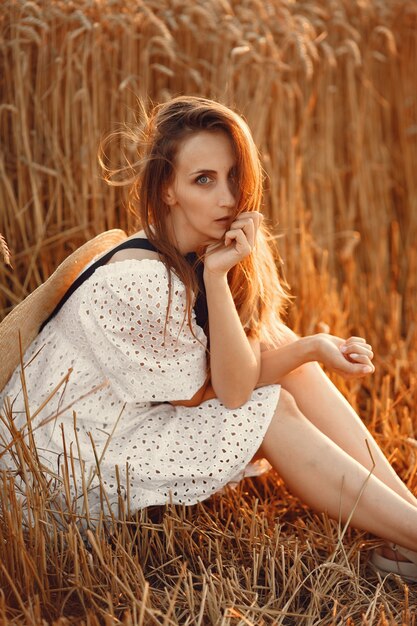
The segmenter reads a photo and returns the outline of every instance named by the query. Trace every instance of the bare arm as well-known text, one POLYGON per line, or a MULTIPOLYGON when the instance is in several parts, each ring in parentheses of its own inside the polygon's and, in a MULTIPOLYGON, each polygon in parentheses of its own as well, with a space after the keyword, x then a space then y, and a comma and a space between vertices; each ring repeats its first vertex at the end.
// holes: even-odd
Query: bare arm
POLYGON ((367 344, 365 340, 359 337, 351 337, 347 340, 325 333, 318 334, 297 339, 280 347, 262 352, 261 371, 257 386, 262 386, 279 382, 281 378, 293 371, 305 363, 316 361, 320 362, 328 368, 346 378, 358 378, 373 372, 375 368, 372 363, 373 354, 371 346, 367 344))
POLYGON ((307 362, 318 361, 330 369, 346 377, 364 376, 374 370, 371 360, 373 356, 371 347, 361 338, 353 337, 347 340, 323 333, 293 340, 276 348, 261 352, 259 341, 251 341, 247 336, 240 321, 227 280, 227 274, 230 269, 251 253, 256 239, 256 235, 262 216, 256 211, 239 215, 225 235, 224 242, 209 246, 206 252, 204 263, 204 277, 209 317, 210 349, 210 364, 211 378, 191 400, 175 403, 193 406, 215 396, 229 408, 239 407, 247 401, 255 388, 279 382, 282 378, 307 362))
MULTIPOLYGON (((302 338, 297 338, 286 344, 274 349, 267 349, 261 352, 260 359, 260 371, 258 380, 255 387, 261 387, 266 385, 279 383, 280 379, 304 364, 311 361, 318 361, 322 363, 329 369, 338 373, 346 378, 357 378, 365 376, 373 372, 375 368, 372 363, 373 354, 371 346, 363 339, 358 337, 352 337, 346 340, 327 334, 322 333, 302 338)), ((193 406, 218 396, 208 377, 205 384, 191 400, 174 403, 189 406, 193 406)), ((240 371, 239 367, 235 365, 236 372, 240 371)))
POLYGON ((208 311, 210 342, 210 360, 211 382, 217 397, 229 408, 241 406, 248 400, 260 376, 260 347, 258 341, 252 341, 248 338, 242 325, 228 284, 227 275, 229 270, 250 254, 255 244, 257 231, 263 216, 257 212, 245 212, 238 216, 225 234, 224 241, 207 247, 204 263, 204 274, 208 311))
POLYGON ((205 281, 209 318, 210 344, 210 359, 211 381, 217 395, 227 407, 232 408, 242 405, 250 396, 260 376, 260 350, 258 342, 251 342, 246 335, 239 318, 227 281, 227 275, 214 274, 205 271, 205 281))

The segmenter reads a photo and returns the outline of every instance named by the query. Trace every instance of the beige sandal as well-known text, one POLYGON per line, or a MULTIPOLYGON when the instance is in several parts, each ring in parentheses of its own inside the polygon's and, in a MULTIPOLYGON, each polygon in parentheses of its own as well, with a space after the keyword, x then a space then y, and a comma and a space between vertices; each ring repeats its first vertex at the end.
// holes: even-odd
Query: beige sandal
POLYGON ((380 573, 386 575, 393 573, 397 574, 405 580, 417 582, 417 553, 406 548, 401 547, 396 544, 389 543, 388 545, 390 549, 408 559, 408 561, 403 561, 396 559, 390 559, 380 554, 375 549, 372 553, 371 562, 380 573))

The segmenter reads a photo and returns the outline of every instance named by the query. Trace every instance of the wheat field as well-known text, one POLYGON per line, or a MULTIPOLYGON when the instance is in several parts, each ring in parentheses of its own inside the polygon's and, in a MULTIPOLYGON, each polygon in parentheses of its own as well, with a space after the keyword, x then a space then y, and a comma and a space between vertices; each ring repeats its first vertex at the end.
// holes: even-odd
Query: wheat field
MULTIPOLYGON (((0 319, 46 278, 66 255, 85 240, 110 227, 134 228, 133 218, 126 210, 126 191, 103 183, 96 155, 102 137, 122 124, 135 124, 139 102, 156 103, 180 94, 202 95, 221 100, 241 112, 250 124, 266 171, 264 212, 278 238, 284 273, 295 297, 287 321, 296 332, 307 334, 325 329, 337 335, 362 334, 374 345, 376 373, 362 382, 336 382, 361 415, 405 482, 417 494, 417 362, 417 175, 417 4, 412 0, 76 0, 3 0, 0 7, 0 234, 0 319)), ((393 577, 381 581, 367 562, 373 538, 314 514, 291 495, 276 474, 248 480, 192 508, 170 507, 133 513, 120 505, 119 518, 103 518, 96 529, 83 538, 70 516, 52 514, 47 482, 41 472, 31 472, 36 478, 26 484, 31 513, 27 520, 12 483, 4 474, 0 494, 0 623, 31 625, 219 625, 412 625, 417 623, 417 588, 393 577)), ((15 452, 23 470, 36 468, 36 452, 17 440, 15 452)), ((122 148, 113 142, 110 159, 117 164, 122 148)))

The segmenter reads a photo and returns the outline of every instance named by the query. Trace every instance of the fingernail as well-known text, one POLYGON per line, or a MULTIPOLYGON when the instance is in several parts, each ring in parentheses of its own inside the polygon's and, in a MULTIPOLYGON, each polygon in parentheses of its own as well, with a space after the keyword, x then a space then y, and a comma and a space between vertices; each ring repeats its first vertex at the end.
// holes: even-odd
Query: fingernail
POLYGON ((363 372, 366 373, 371 373, 373 370, 374 369, 370 366, 364 366, 362 369, 363 372))
POLYGON ((355 353, 353 353, 349 355, 351 359, 356 359, 359 355, 355 353))

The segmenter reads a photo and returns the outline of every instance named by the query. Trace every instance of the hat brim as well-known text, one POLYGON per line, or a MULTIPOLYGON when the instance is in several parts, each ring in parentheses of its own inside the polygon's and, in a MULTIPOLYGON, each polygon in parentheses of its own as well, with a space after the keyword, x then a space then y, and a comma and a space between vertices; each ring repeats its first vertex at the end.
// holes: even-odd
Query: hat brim
POLYGON ((85 243, 64 260, 47 280, 30 294, 9 313, 0 324, 0 391, 3 390, 20 361, 19 335, 23 353, 36 337, 43 322, 47 319, 76 278, 89 263, 126 239, 127 235, 123 230, 113 229, 100 234, 85 243))

